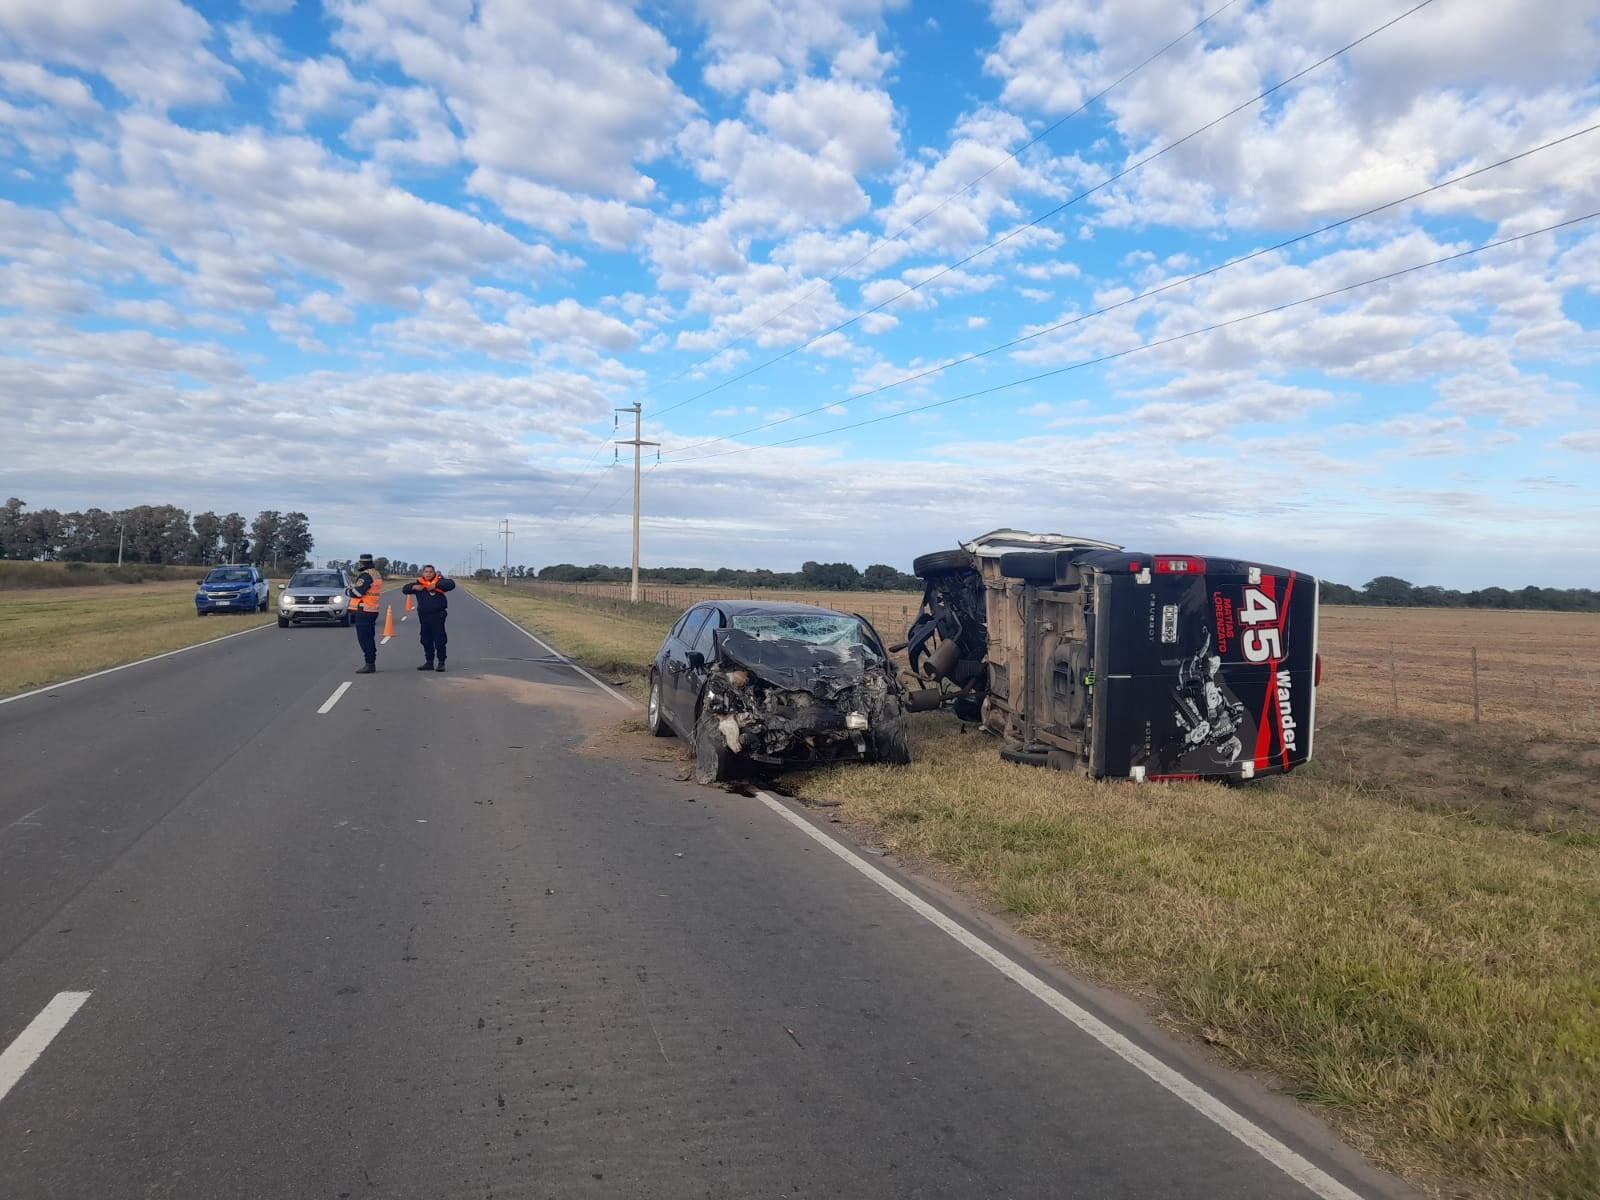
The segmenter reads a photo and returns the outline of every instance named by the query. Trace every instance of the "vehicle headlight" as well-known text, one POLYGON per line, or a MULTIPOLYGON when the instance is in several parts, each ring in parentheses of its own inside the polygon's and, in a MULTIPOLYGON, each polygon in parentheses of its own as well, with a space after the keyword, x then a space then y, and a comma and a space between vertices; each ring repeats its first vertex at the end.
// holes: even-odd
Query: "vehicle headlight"
POLYGON ((857 711, 846 715, 846 726, 848 730, 859 731, 866 730, 869 726, 868 718, 865 713, 857 711))
POLYGON ((340 595, 331 598, 331 604, 335 607, 344 607, 348 602, 348 597, 340 595))

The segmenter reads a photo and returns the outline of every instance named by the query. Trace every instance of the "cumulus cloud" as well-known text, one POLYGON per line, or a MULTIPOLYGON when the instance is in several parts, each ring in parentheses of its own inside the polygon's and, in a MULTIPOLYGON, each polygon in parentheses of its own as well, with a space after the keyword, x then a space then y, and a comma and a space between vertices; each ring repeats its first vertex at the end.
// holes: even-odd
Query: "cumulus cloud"
POLYGON ((480 167, 576 191, 634 201, 648 199, 655 184, 635 166, 659 156, 692 106, 666 73, 678 55, 665 37, 618 0, 556 0, 532 5, 516 0, 485 0, 463 19, 402 0, 337 0, 328 6, 338 25, 334 40, 351 55, 394 65, 417 83, 437 89, 464 131, 462 154, 480 167))
POLYGON ((69 2, 58 0, 16 0, 0 10, 0 44, 7 44, 33 62, 59 65, 101 75, 132 102, 159 108, 221 101, 235 72, 207 48, 213 32, 206 20, 179 0, 120 0, 116 3, 69 2))
POLYGON ((546 246, 522 241, 500 227, 394 186, 377 170, 336 159, 317 141, 247 129, 229 133, 194 130, 151 115, 125 114, 114 145, 84 154, 71 182, 84 210, 126 222, 160 240, 188 270, 187 287, 198 300, 225 308, 263 308, 272 304, 289 271, 332 283, 365 300, 404 305, 414 302, 416 288, 445 275, 550 272, 571 261, 546 246))

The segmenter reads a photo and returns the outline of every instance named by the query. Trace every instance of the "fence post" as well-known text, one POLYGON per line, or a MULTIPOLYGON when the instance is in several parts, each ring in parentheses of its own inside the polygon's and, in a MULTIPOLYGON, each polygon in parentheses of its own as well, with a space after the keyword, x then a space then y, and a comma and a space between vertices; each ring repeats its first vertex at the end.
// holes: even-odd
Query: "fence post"
POLYGON ((1481 710, 1479 680, 1479 666, 1478 649, 1474 646, 1471 651, 1472 675, 1472 685, 1474 716, 1474 724, 1481 723, 1481 710))
POLYGON ((1397 716, 1400 710, 1398 692, 1397 669, 1395 643, 1391 641, 1390 648, 1391 686, 1393 710, 1397 716))

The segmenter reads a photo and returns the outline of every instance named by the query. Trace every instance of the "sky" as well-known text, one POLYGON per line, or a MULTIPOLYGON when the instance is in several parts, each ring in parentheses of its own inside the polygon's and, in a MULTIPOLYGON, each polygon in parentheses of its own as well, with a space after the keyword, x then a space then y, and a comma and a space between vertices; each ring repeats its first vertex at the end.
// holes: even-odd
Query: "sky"
POLYGON ((1241 555, 1357 584, 1383 572, 1444 586, 1597 586, 1600 565, 1600 218, 1600 130, 1539 148, 1600 122, 1600 7, 1591 0, 1540 0, 1538 21, 1503 0, 1360 0, 944 0, 694 0, 630 5, 611 0, 256 0, 204 6, 169 0, 0 1, 0 491, 41 508, 174 503, 194 511, 304 510, 322 558, 368 552, 456 567, 510 520, 512 563, 626 562, 631 528, 631 415, 614 431, 615 408, 644 408, 643 563, 795 569, 805 559, 895 564, 1001 526, 1108 538, 1148 552, 1241 555), (1345 219, 1533 149, 1528 156, 1354 221, 1345 219))

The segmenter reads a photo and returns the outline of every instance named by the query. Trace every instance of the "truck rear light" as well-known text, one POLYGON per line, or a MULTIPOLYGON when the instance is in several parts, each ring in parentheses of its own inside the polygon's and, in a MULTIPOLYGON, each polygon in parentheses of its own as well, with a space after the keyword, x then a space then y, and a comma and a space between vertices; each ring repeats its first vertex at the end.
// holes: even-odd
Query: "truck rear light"
POLYGON ((1323 671, 1322 659, 1319 651, 1314 657, 1314 675, 1313 682, 1314 686, 1321 686, 1323 671))
POLYGON ((1152 571, 1156 574, 1183 575, 1203 575, 1206 570, 1206 564, 1204 559, 1192 557, 1168 556, 1156 556, 1153 561, 1152 571))

